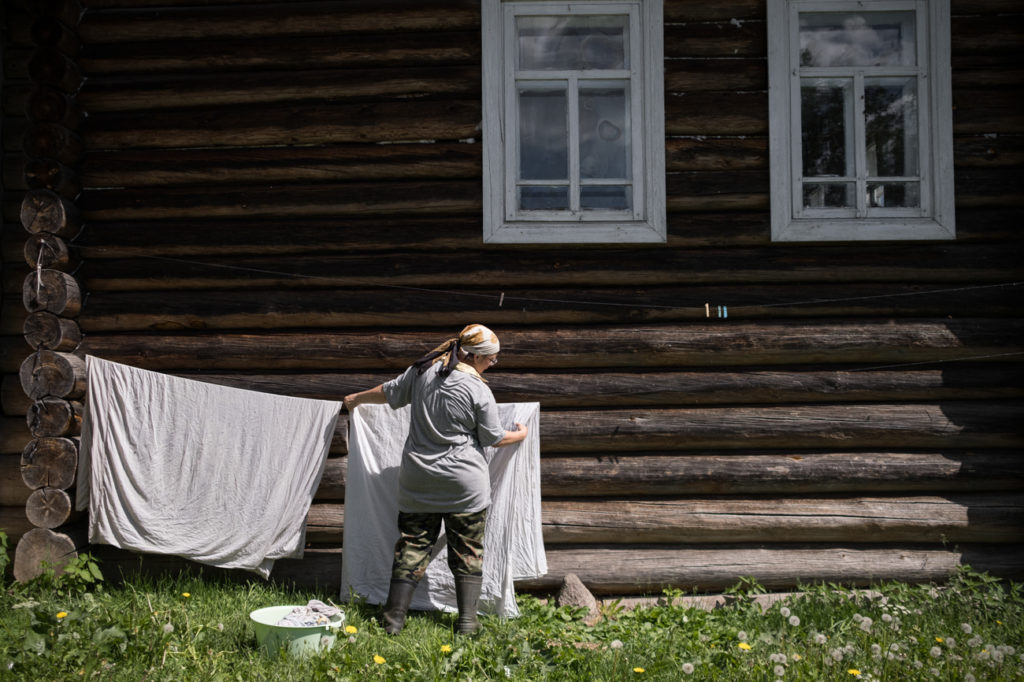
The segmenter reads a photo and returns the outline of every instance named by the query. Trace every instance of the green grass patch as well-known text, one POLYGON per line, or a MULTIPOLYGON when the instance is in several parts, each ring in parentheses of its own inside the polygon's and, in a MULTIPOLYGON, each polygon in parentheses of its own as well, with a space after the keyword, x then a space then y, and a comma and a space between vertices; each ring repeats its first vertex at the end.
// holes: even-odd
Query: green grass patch
POLYGON ((529 594, 518 597, 522 616, 514 621, 487 617, 478 637, 456 637, 454 615, 413 612, 402 635, 388 637, 374 620, 379 608, 356 602, 342 605, 348 626, 330 652, 304 660, 268 659, 259 652, 247 613, 260 607, 335 599, 335 594, 283 588, 257 580, 242 583, 191 575, 138 579, 116 586, 104 582, 100 565, 83 555, 64 576, 45 575, 27 585, 4 583, 0 608, 0 679, 39 680, 275 680, 672 680, 809 680, 1024 680, 1024 593, 1021 586, 964 569, 945 585, 879 584, 870 593, 831 585, 804 586, 802 592, 763 609, 751 598, 762 589, 749 578, 738 583, 729 605, 709 612, 680 604, 681 591, 667 592, 654 604, 626 610, 613 602, 604 606, 601 622, 585 626, 581 610, 558 608, 529 594))

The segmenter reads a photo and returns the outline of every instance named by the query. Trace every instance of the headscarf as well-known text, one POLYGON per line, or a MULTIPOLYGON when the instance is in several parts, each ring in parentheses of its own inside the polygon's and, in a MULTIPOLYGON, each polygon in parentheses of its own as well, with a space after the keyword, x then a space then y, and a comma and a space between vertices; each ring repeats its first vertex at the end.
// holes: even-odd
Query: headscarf
POLYGON ((422 357, 413 364, 421 375, 429 367, 440 361, 445 362, 440 371, 442 376, 447 376, 457 367, 461 365, 475 375, 480 376, 471 366, 459 362, 460 350, 471 354, 487 356, 497 354, 500 349, 500 344, 496 335, 486 326, 478 324, 472 324, 465 327, 456 338, 449 339, 422 357))

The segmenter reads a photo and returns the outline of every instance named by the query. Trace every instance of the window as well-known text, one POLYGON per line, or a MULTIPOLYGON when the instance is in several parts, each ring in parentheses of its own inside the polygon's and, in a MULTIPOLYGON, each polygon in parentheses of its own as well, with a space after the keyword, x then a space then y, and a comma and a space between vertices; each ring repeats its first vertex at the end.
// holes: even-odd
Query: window
POLYGON ((772 239, 778 241, 949 239, 954 238, 954 211, 949 30, 949 0, 768 0, 772 239))
POLYGON ((595 1, 580 3, 484 0, 482 18, 484 134, 484 241, 500 243, 615 242, 665 242, 665 142, 663 112, 662 0, 595 1))

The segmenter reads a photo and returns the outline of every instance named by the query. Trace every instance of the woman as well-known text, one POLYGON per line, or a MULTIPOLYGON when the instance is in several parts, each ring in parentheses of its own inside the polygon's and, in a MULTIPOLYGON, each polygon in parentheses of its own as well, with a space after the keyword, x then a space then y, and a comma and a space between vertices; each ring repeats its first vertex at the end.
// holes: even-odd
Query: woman
POLYGON ((478 630, 477 609, 482 583, 484 530, 490 499, 489 472, 483 449, 521 442, 527 435, 527 427, 517 422, 515 431, 506 431, 500 424, 495 400, 482 375, 496 363, 500 345, 495 333, 479 324, 466 326, 456 338, 450 339, 413 364, 400 376, 374 388, 344 397, 344 406, 351 411, 363 403, 387 404, 394 409, 411 404, 411 426, 403 450, 399 481, 399 538, 396 545, 389 592, 382 617, 386 632, 396 634, 402 630, 412 596, 429 563, 431 550, 444 523, 448 547, 448 563, 454 577, 459 615, 457 632, 468 635, 478 630))

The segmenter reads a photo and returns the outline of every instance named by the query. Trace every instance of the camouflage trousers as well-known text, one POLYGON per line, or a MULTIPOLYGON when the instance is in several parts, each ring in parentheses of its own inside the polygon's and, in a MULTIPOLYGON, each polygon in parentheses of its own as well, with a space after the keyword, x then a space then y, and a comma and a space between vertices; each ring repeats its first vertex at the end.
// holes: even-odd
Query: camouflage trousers
POLYGON ((440 532, 443 520, 447 542, 448 565, 454 575, 480 576, 483 572, 484 536, 487 513, 486 509, 478 512, 466 513, 413 513, 399 512, 398 523, 400 536, 396 544, 391 579, 418 582, 423 576, 432 557, 432 551, 440 532))

